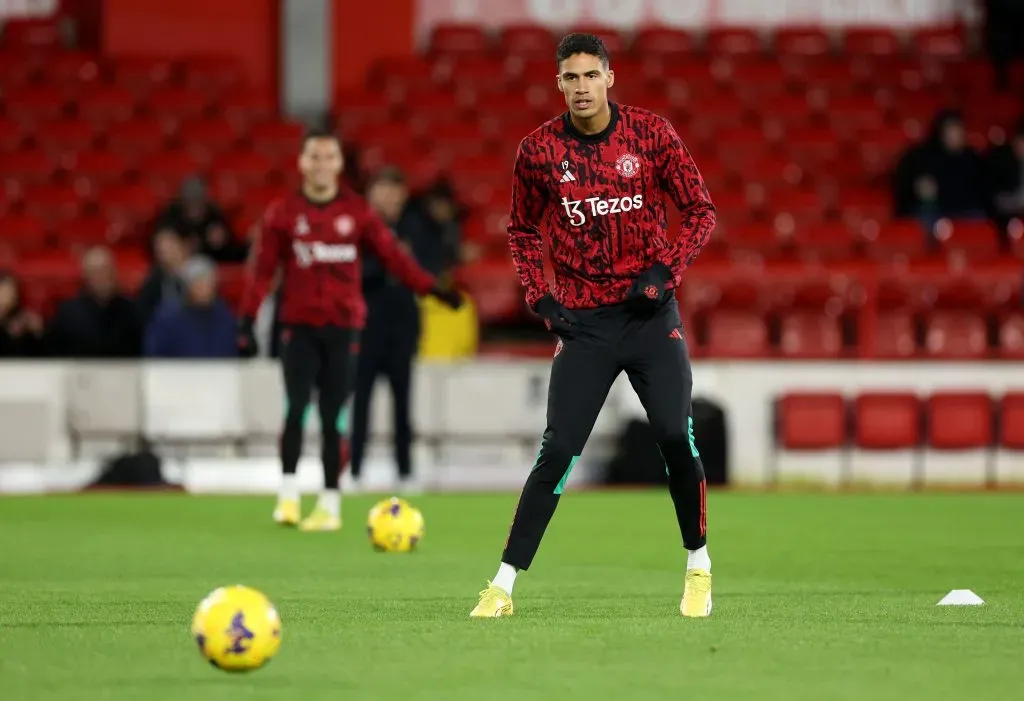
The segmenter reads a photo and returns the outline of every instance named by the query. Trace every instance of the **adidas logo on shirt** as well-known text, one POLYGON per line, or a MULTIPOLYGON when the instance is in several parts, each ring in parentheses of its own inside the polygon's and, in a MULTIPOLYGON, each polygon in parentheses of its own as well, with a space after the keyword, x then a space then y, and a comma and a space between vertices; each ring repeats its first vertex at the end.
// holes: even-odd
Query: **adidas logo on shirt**
POLYGON ((562 183, 574 182, 576 179, 570 171, 566 171, 560 179, 559 182, 562 183))

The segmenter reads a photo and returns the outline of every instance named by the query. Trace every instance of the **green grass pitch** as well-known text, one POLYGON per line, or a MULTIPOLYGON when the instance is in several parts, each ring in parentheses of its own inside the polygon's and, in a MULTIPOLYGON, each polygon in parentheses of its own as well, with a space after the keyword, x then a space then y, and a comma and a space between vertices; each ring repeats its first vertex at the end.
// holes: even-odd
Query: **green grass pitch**
POLYGON ((14 701, 284 699, 347 701, 637 699, 892 701, 1016 698, 1024 675, 1024 494, 811 495, 712 492, 708 499, 716 610, 710 620, 685 620, 678 615, 684 560, 668 496, 661 492, 568 492, 561 504, 532 570, 517 581, 515 618, 482 621, 467 619, 478 592, 495 570, 517 495, 446 495, 415 499, 426 515, 427 535, 419 553, 389 556, 371 551, 363 528, 372 497, 345 499, 346 528, 339 534, 306 534, 273 525, 271 498, 120 494, 0 499, 0 697, 14 701), (226 675, 201 661, 188 632, 194 607, 209 590, 231 582, 257 586, 274 600, 285 624, 281 653, 267 667, 249 675, 226 675), (936 608, 938 599, 953 588, 971 588, 988 602, 983 607, 936 608))

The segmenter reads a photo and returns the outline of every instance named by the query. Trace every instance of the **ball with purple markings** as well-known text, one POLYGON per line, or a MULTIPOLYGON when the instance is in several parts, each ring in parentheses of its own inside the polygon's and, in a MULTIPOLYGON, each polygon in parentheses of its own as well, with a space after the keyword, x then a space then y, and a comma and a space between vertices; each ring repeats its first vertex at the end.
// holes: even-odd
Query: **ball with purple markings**
POLYGON ((392 497, 376 503, 369 513, 367 524, 368 536, 372 547, 379 552, 400 553, 407 553, 415 550, 424 537, 425 524, 422 512, 407 501, 398 497, 392 497))

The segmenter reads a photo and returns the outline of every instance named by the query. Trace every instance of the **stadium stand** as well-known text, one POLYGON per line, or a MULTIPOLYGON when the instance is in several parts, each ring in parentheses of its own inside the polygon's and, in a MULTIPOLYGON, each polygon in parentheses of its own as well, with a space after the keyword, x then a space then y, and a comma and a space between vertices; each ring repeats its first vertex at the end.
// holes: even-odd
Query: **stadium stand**
MULTIPOLYGON (((609 44, 619 78, 613 97, 669 116, 698 160, 720 212, 713 239, 679 291, 695 356, 749 358, 1018 358, 1024 355, 1021 262, 1024 258, 1024 225, 1015 220, 1003 232, 988 222, 942 221, 932 247, 918 222, 893 219, 888 177, 899 153, 925 132, 938 108, 962 107, 973 146, 1000 144, 1024 110, 1024 73, 1013 74, 1015 91, 994 93, 990 64, 958 28, 919 29, 905 36, 882 28, 831 33, 817 28, 784 28, 771 35, 743 29, 715 29, 703 36, 677 30, 646 28, 633 35, 598 27, 609 44)), ((247 232, 268 198, 290 183, 295 144, 303 126, 277 116, 274 96, 249 89, 238 66, 216 56, 180 63, 141 56, 111 61, 100 55, 59 49, 52 29, 5 29, 0 47, 0 184, 3 188, 0 266, 13 267, 35 303, 49 310, 53 296, 73 286, 80 248, 100 242, 114 246, 128 280, 141 278, 142 252, 156 208, 192 173, 204 174, 238 232, 247 232)), ((436 27, 422 56, 383 61, 368 73, 364 89, 335 95, 336 122, 365 172, 396 163, 418 187, 445 175, 469 210, 463 231, 483 255, 461 267, 459 278, 476 300, 481 323, 491 329, 530 321, 505 246, 511 165, 520 138, 564 107, 552 81, 555 36, 539 26, 508 27, 494 37, 476 26, 436 27)), ((237 297, 239 284, 224 287, 237 297)))

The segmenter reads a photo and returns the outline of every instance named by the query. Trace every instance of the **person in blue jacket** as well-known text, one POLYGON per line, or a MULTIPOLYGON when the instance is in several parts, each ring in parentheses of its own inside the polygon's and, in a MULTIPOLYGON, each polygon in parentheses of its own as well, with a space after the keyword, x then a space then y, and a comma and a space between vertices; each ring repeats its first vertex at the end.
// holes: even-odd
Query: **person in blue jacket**
POLYGON ((237 344, 237 322, 228 306, 218 295, 216 265, 208 258, 198 256, 187 260, 180 273, 187 289, 183 299, 168 302, 161 306, 145 333, 144 355, 151 358, 204 359, 233 358, 238 357, 237 344))

